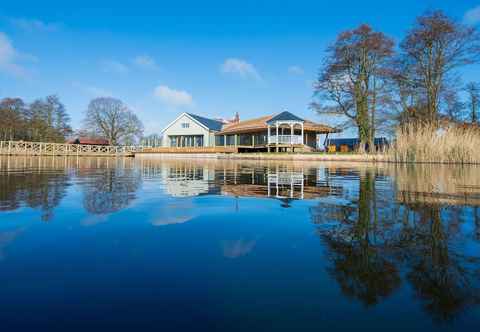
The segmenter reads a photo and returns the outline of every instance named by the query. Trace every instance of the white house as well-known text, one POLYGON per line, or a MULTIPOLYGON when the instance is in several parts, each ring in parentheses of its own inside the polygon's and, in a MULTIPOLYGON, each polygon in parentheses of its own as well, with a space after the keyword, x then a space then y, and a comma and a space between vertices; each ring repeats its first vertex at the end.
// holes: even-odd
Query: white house
POLYGON ((303 119, 287 111, 281 113, 248 120, 240 121, 238 113, 233 120, 224 122, 188 113, 183 113, 167 126, 161 133, 162 147, 224 147, 235 148, 242 152, 249 151, 275 151, 279 152, 298 149, 310 151, 318 148, 318 139, 319 135, 339 132, 339 130, 326 125, 303 119))
POLYGON ((219 132, 224 124, 220 121, 206 118, 190 113, 183 113, 178 117, 166 127, 165 127, 161 133, 162 139, 162 145, 165 147, 211 147, 215 146, 215 133, 219 132))

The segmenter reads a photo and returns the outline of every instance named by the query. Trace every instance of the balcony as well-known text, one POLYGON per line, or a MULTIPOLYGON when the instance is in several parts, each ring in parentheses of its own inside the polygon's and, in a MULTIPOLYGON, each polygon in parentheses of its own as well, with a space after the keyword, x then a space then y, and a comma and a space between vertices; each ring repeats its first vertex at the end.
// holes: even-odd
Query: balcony
POLYGON ((270 135, 268 141, 269 144, 277 144, 296 145, 303 145, 303 137, 300 135, 270 135))

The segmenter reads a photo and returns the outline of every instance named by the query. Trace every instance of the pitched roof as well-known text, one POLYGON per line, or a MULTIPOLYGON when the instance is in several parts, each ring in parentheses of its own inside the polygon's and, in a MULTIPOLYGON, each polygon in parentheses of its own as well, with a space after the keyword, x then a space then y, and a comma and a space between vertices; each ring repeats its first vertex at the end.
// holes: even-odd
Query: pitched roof
MULTIPOLYGON (((223 126, 222 131, 218 134, 250 133, 249 132, 263 131, 267 130, 267 123, 271 123, 272 119, 278 115, 270 115, 268 116, 237 122, 237 123, 227 124, 223 126)), ((312 122, 308 120, 302 120, 304 125, 304 130, 309 131, 314 131, 320 133, 330 133, 339 132, 339 130, 329 126, 312 122)), ((285 112, 293 115, 295 118, 296 116, 288 112, 285 112)))
POLYGON ((266 129, 266 122, 272 118, 272 114, 268 116, 260 117, 261 118, 256 118, 229 124, 224 125, 222 129, 222 133, 238 132, 239 131, 245 132, 261 130, 266 129))
POLYGON ((268 121, 266 122, 271 123, 277 121, 304 121, 304 120, 293 114, 287 111, 284 111, 274 116, 268 121))
POLYGON ((218 131, 220 131, 222 128, 223 124, 221 121, 210 119, 197 115, 191 113, 187 113, 188 115, 206 127, 211 130, 218 131))

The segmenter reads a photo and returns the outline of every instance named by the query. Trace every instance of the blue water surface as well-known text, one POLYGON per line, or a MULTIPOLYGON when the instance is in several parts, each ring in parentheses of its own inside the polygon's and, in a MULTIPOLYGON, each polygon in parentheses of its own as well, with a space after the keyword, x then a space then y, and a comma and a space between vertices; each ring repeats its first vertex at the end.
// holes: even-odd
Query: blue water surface
POLYGON ((465 331, 480 328, 480 169, 472 167, 368 165, 179 159, 114 159, 11 157, 0 159, 0 320, 5 331, 26 330, 169 330, 270 331, 356 330, 465 331))

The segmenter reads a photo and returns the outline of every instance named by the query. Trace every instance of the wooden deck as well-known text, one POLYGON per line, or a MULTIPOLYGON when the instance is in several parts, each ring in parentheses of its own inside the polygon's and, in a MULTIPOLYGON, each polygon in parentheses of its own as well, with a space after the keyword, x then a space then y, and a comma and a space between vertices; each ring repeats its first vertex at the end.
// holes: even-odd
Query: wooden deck
POLYGON ((157 147, 153 148, 147 147, 142 148, 141 151, 134 152, 136 154, 151 153, 170 153, 168 154, 176 153, 193 154, 193 153, 197 154, 210 153, 238 153, 238 147, 230 146, 220 146, 218 147, 157 147))
POLYGON ((135 152, 141 151, 143 147, 113 146, 85 145, 77 144, 55 143, 32 142, 16 141, 0 141, 0 155, 23 155, 46 156, 133 156, 135 152))

